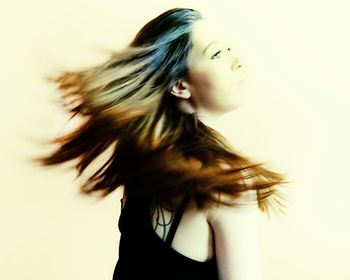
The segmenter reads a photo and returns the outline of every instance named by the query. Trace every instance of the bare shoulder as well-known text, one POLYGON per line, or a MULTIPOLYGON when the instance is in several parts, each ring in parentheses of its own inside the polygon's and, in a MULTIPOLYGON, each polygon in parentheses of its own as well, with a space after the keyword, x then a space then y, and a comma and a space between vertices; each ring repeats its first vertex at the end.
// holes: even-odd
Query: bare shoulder
POLYGON ((228 206, 222 203, 218 205, 214 205, 207 210, 206 214, 207 220, 210 224, 219 219, 226 219, 235 216, 245 216, 249 215, 253 217, 253 216, 257 216, 261 215, 261 211, 258 206, 257 194, 255 190, 245 191, 239 198, 233 198, 226 194, 220 194, 220 201, 228 203, 234 203, 238 206, 228 206))
MULTIPOLYGON (((228 218, 232 216, 239 216, 246 215, 255 216, 260 214, 260 210, 258 206, 258 199, 256 190, 248 190, 240 194, 239 198, 234 198, 227 194, 222 193, 218 194, 214 194, 215 198, 223 202, 230 204, 234 204, 236 205, 231 207, 224 204, 215 205, 207 209, 207 219, 209 223, 213 223, 217 219, 224 219, 228 218)), ((221 162, 219 165, 224 169, 230 168, 228 164, 221 162)), ((251 179, 247 179, 246 182, 247 184, 251 184, 251 179)))
MULTIPOLYGON (((210 225, 213 231, 215 242, 215 251, 220 279, 224 280, 228 279, 261 280, 262 275, 261 270, 259 228, 259 220, 261 216, 260 208, 253 204, 249 204, 237 207, 232 207, 222 204, 208 208, 206 215, 207 221, 210 225)), ((256 191, 248 191, 240 198, 244 203, 246 198, 251 199, 256 195, 256 191)), ((231 200, 231 197, 222 195, 220 200, 231 200)))

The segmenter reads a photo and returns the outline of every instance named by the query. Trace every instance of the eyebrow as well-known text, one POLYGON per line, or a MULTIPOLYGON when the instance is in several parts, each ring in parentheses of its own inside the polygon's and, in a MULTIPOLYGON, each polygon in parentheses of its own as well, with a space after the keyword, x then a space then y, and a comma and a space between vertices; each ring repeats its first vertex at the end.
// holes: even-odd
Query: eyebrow
POLYGON ((210 43, 209 43, 207 47, 204 49, 203 53, 207 52, 206 51, 212 44, 219 43, 219 41, 214 41, 210 43))

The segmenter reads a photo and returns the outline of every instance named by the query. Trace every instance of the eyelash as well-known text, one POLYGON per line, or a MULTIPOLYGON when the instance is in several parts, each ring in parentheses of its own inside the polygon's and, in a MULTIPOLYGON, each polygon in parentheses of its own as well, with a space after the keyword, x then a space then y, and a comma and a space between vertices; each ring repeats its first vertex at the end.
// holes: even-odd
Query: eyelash
MULTIPOLYGON (((217 52, 210 58, 212 59, 217 56, 217 55, 221 53, 221 50, 217 52)), ((231 48, 227 48, 228 51, 231 51, 231 48)))

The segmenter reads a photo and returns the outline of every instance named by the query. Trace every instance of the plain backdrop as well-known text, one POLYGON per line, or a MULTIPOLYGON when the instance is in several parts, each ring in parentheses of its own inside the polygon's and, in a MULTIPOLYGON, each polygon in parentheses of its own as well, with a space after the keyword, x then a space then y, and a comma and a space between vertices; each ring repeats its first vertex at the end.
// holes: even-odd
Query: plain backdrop
POLYGON ((294 0, 290 1, 265 0, 221 1, 115 1, 103 0, 15 1, 1 2, 0 28, 1 130, 0 158, 1 162, 0 231, 0 280, 110 280, 118 257, 119 232, 117 226, 120 210, 121 188, 103 200, 78 195, 79 181, 75 180, 75 171, 67 166, 53 169, 41 169, 29 164, 27 159, 47 151, 35 141, 53 137, 69 129, 75 123, 67 123, 67 117, 55 101, 54 87, 44 81, 43 76, 54 72, 57 66, 72 69, 103 62, 109 51, 123 47, 146 22, 167 9, 175 7, 193 7, 201 11, 207 18, 215 21, 239 43, 249 69, 250 79, 247 84, 244 105, 218 122, 218 129, 247 155, 269 163, 269 167, 287 174, 291 183, 290 202, 285 216, 261 217, 261 243, 264 280, 284 280, 305 279, 309 280, 350 279, 349 261, 350 253, 349 155, 349 126, 350 82, 349 71, 350 57, 349 20, 347 16, 350 6, 347 1, 294 0))

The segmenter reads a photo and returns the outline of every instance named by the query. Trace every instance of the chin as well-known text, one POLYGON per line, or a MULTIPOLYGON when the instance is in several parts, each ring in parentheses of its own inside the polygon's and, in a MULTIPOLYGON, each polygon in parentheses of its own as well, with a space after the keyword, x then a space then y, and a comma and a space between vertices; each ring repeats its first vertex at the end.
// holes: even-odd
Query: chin
POLYGON ((232 102, 230 103, 234 104, 235 107, 241 107, 245 102, 246 95, 246 91, 242 88, 238 88, 236 92, 234 93, 232 97, 232 102))
POLYGON ((226 103, 227 104, 229 104, 229 109, 230 107, 232 111, 233 110, 239 108, 244 105, 244 96, 240 94, 238 94, 236 93, 232 98, 231 100, 226 103))
POLYGON ((243 104, 239 102, 236 102, 232 103, 228 106, 229 103, 226 104, 225 108, 222 109, 223 114, 224 113, 228 113, 240 108, 242 105, 243 104))
POLYGON ((231 111, 233 111, 237 109, 238 109, 243 106, 243 103, 238 103, 234 104, 231 108, 231 111))

